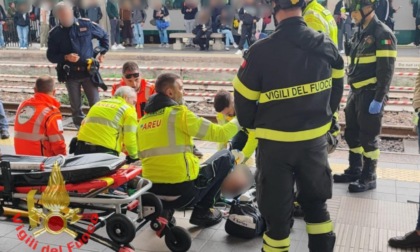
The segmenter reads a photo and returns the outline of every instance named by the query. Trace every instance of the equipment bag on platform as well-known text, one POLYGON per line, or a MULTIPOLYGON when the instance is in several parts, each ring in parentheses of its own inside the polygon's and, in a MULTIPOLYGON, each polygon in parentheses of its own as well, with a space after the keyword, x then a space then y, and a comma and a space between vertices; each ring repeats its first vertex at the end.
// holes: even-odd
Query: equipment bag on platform
POLYGON ((233 236, 249 239, 253 238, 260 235, 265 231, 266 227, 264 219, 262 217, 260 212, 256 206, 252 204, 246 203, 234 203, 230 209, 229 216, 226 222, 225 227, 225 231, 229 234, 233 236))

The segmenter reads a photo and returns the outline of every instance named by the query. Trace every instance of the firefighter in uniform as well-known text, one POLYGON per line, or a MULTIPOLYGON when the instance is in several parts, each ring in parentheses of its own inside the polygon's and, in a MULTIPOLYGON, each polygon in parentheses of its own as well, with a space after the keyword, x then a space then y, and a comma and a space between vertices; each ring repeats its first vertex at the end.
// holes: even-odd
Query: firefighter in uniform
MULTIPOLYGON (((231 139, 231 149, 239 151, 238 155, 242 161, 241 163, 245 163, 252 155, 255 151, 258 145, 258 141, 255 137, 255 131, 243 128, 231 139)), ((225 90, 221 90, 215 95, 214 102, 214 106, 216 113, 217 111, 216 117, 218 124, 223 125, 227 123, 231 120, 236 116, 233 97, 231 93, 225 90)), ((226 143, 222 143, 219 147, 220 150, 226 147, 226 143)))
POLYGON ((136 109, 138 120, 144 115, 144 110, 146 103, 150 96, 152 96, 155 92, 154 85, 149 83, 144 79, 143 79, 138 66, 135 62, 129 61, 124 64, 122 71, 123 76, 119 83, 115 83, 112 87, 112 95, 114 95, 117 89, 123 86, 129 86, 135 89, 137 93, 137 100, 136 109))
POLYGON ((136 103, 137 95, 132 87, 121 87, 116 92, 113 98, 100 101, 91 108, 87 116, 81 126, 77 138, 77 145, 75 155, 90 153, 108 153, 118 156, 122 150, 123 146, 128 154, 127 159, 128 163, 138 160, 137 141, 137 115, 134 107, 136 103))
POLYGON ((37 79, 34 89, 35 93, 33 97, 23 102, 17 110, 14 129, 15 136, 14 137, 15 152, 19 155, 23 155, 44 156, 49 157, 59 155, 66 155, 66 146, 63 135, 62 115, 59 109, 60 103, 54 98, 55 90, 55 80, 48 76, 44 76, 37 79))
POLYGON ((155 86, 157 94, 151 97, 146 106, 146 114, 140 121, 138 131, 138 142, 139 156, 142 162, 143 176, 153 182, 152 192, 164 199, 164 208, 169 211, 168 219, 172 219, 173 209, 191 206, 194 209, 189 222, 197 226, 208 227, 221 222, 222 216, 220 211, 212 208, 216 197, 220 192, 223 183, 234 166, 234 156, 227 150, 219 151, 200 167, 199 159, 193 154, 193 138, 195 137, 203 140, 219 142, 225 142, 232 138, 240 129, 236 119, 222 126, 213 123, 203 118, 198 117, 183 104, 182 85, 182 80, 178 75, 167 73, 159 76, 156 81, 155 86))
POLYGON ((60 23, 49 32, 47 57, 50 62, 57 64, 56 70, 59 82, 65 82, 69 97, 70 104, 72 109, 72 115, 75 126, 79 128, 81 123, 85 116, 82 110, 82 101, 81 88, 82 86, 91 107, 99 100, 98 84, 94 83, 90 63, 95 53, 93 48, 92 39, 97 39, 99 42, 100 53, 97 60, 102 64, 105 54, 109 48, 109 41, 107 33, 97 24, 92 22, 88 19, 76 18, 73 15, 72 6, 66 2, 59 2, 54 8, 54 16, 58 18, 60 23))
POLYGON ((397 53, 396 48, 396 39, 392 31, 375 16, 375 0, 350 0, 345 3, 350 10, 353 19, 359 27, 359 31, 352 38, 351 45, 347 45, 346 52, 350 58, 350 62, 347 74, 348 82, 351 87, 351 93, 348 98, 345 110, 346 121, 345 138, 350 149, 349 156, 349 168, 345 170, 344 174, 338 174, 334 176, 334 182, 352 182, 349 186, 349 192, 361 192, 376 188, 376 167, 380 152, 378 148, 378 139, 381 129, 381 122, 388 91, 392 80, 397 53))
POLYGON ((327 34, 336 45, 338 44, 338 28, 334 18, 330 11, 317 2, 317 0, 306 0, 306 3, 303 9, 303 16, 304 20, 309 27, 317 31, 327 34))
POLYGON ((290 223, 292 216, 294 196, 293 192, 295 180, 298 188, 297 200, 302 207, 309 237, 309 251, 314 252, 332 252, 335 244, 335 236, 332 223, 326 205, 326 200, 332 197, 332 178, 328 160, 326 133, 331 129, 333 111, 337 111, 342 95, 343 89, 344 63, 334 43, 325 35, 307 27, 302 17, 302 7, 304 0, 295 1, 285 0, 272 0, 276 20, 279 22, 275 32, 267 38, 254 44, 245 55, 237 76, 233 81, 235 106, 240 125, 255 130, 258 141, 257 170, 257 197, 259 208, 268 225, 264 235, 263 251, 268 252, 290 251, 290 223))

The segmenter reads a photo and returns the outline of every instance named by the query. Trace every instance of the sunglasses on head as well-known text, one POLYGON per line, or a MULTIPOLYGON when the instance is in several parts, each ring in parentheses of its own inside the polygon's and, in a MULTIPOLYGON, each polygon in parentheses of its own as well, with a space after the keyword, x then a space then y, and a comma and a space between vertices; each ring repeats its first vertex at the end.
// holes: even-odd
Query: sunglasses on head
POLYGON ((125 77, 126 79, 137 78, 140 76, 140 73, 132 73, 134 74, 129 74, 125 75, 125 77))

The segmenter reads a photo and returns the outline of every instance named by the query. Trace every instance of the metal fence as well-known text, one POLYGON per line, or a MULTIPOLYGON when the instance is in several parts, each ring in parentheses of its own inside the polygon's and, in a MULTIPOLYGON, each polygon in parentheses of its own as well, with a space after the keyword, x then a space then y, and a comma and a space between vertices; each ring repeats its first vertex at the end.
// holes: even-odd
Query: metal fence
MULTIPOLYGON (((5 23, 3 26, 3 33, 6 47, 19 47, 19 39, 17 31, 16 26, 14 23, 13 18, 7 18, 5 23)), ((30 20, 30 26, 28 38, 28 42, 29 46, 31 46, 33 42, 39 43, 40 33, 40 28, 39 21, 34 21, 30 20)))

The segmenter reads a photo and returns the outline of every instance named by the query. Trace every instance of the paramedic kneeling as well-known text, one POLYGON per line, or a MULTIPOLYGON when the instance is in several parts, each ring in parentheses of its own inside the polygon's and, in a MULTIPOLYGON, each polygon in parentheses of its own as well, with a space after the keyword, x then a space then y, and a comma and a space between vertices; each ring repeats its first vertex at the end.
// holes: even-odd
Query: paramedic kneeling
POLYGON ((54 98, 55 90, 55 81, 49 76, 44 76, 37 79, 34 89, 35 93, 33 97, 21 103, 16 114, 14 129, 15 134, 14 139, 15 150, 16 154, 21 155, 45 156, 48 157, 58 155, 66 155, 66 146, 63 135, 62 115, 59 109, 60 103, 54 98))
POLYGON ((90 153, 108 153, 118 156, 124 147, 128 154, 127 159, 129 163, 137 160, 137 141, 136 137, 137 127, 137 116, 135 108, 137 94, 133 88, 127 86, 118 88, 113 98, 103 100, 95 104, 90 110, 86 118, 82 123, 77 139, 77 146, 75 152, 76 155, 90 153))
POLYGON ((183 87, 182 79, 177 75, 169 73, 158 76, 155 85, 156 95, 152 96, 147 103, 145 109, 146 114, 140 121, 138 132, 139 157, 142 161, 143 177, 149 179, 154 183, 151 191, 163 200, 164 207, 168 214, 168 219, 172 219, 173 209, 192 206, 194 209, 189 223, 199 226, 206 227, 219 223, 223 218, 219 210, 212 209, 215 198, 220 192, 221 187, 225 179, 234 167, 234 156, 227 150, 218 152, 201 166, 198 159, 193 153, 193 138, 217 142, 226 142, 236 134, 240 128, 235 118, 228 123, 222 126, 214 124, 207 120, 197 116, 183 104, 183 87))

